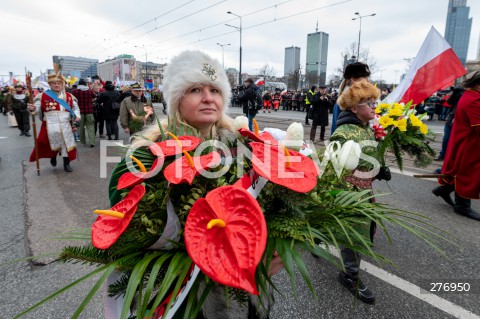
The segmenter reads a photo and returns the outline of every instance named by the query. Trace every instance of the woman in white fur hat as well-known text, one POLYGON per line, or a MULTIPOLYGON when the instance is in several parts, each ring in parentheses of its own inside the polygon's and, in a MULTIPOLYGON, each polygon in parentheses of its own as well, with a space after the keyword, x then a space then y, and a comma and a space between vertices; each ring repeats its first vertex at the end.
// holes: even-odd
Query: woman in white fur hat
MULTIPOLYGON (((234 120, 226 115, 229 106, 231 95, 231 90, 226 73, 220 63, 203 52, 197 51, 185 51, 172 59, 165 71, 163 91, 165 100, 168 106, 167 114, 171 122, 175 120, 177 126, 186 126, 191 127, 199 131, 201 137, 208 137, 212 134, 221 139, 226 136, 233 136, 234 126, 234 120)), ((160 127, 155 123, 139 134, 139 136, 146 137, 155 142, 160 136, 160 127)), ((166 128, 168 122, 164 120, 160 123, 166 128)))
MULTIPOLYGON (((200 51, 185 51, 172 59, 165 72, 163 92, 168 106, 167 113, 171 123, 175 120, 177 127, 184 126, 196 129, 202 138, 208 138, 212 136, 220 140, 235 139, 234 129, 235 131, 234 120, 226 114, 230 103, 231 91, 227 76, 221 64, 215 59, 200 51)), ((211 319, 222 318, 268 318, 272 300, 265 295, 260 303, 258 296, 250 295, 248 304, 240 303, 235 300, 230 299, 228 305, 225 299, 225 291, 223 286, 217 285, 209 293, 202 307, 203 318, 211 319)), ((152 141, 157 141, 162 133, 157 123, 151 125, 138 134, 138 138, 133 143, 135 147, 136 142, 141 143, 146 137, 152 141)), ((269 275, 277 273, 283 266, 279 257, 275 256, 270 264, 269 275)), ((161 123, 163 131, 167 131, 167 120, 163 120, 161 123)))

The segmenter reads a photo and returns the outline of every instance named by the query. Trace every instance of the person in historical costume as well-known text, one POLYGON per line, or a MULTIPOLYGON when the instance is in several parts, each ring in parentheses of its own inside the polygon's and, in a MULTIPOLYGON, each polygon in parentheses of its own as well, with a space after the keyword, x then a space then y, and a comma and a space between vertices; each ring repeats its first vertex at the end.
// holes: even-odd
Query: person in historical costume
POLYGON ((24 86, 19 83, 14 85, 15 91, 13 94, 9 95, 7 100, 7 104, 9 111, 13 112, 18 126, 17 126, 20 131, 20 136, 25 136, 29 137, 32 135, 29 133, 30 127, 30 114, 27 108, 29 98, 24 93, 24 86))
POLYGON ((146 126, 154 122, 155 118, 154 112, 151 100, 146 99, 144 95, 144 89, 137 83, 131 85, 131 89, 132 95, 122 100, 120 108, 120 123, 125 132, 132 135, 142 130, 146 126))
MULTIPOLYGON (((373 85, 366 81, 361 81, 353 84, 348 91, 344 92, 338 99, 338 105, 342 111, 339 116, 337 124, 338 126, 330 139, 330 143, 335 142, 339 142, 342 146, 349 141, 357 143, 365 141, 375 141, 374 131, 369 127, 369 121, 375 118, 375 112, 376 102, 381 92, 373 85)), ((341 254, 345 270, 339 274, 339 282, 346 287, 358 298, 362 301, 368 303, 374 303, 375 299, 373 292, 367 288, 361 280, 359 274, 359 268, 362 255, 348 248, 342 248, 341 254)), ((386 168, 380 167, 371 161, 367 161, 360 159, 358 166, 352 171, 347 172, 344 178, 346 189, 362 190, 372 188, 372 183, 375 178, 379 179, 390 180, 390 171, 386 168)), ((364 154, 374 158, 378 157, 375 146, 365 146, 360 150, 364 154)), ((359 226, 359 230, 372 238, 375 231, 375 225, 371 223, 370 228, 363 226, 359 226)))
MULTIPOLYGON (((348 64, 345 68, 343 76, 344 78, 340 85, 338 94, 341 95, 344 91, 348 90, 351 85, 357 82, 362 81, 367 81, 371 73, 368 65, 364 63, 360 62, 353 62, 355 63, 348 64)), ((337 120, 341 111, 341 109, 338 104, 335 104, 333 109, 331 131, 332 135, 336 129, 337 125, 337 120)))
MULTIPOLYGON (((212 136, 222 141, 232 140, 236 138, 234 120, 227 115, 231 94, 231 90, 227 76, 221 64, 216 60, 201 51, 185 51, 172 59, 165 72, 164 96, 168 106, 168 117, 171 125, 190 127, 197 130, 201 138, 208 138, 212 136)), ((224 287, 217 284, 209 293, 202 307, 201 313, 197 318, 213 319, 236 318, 267 318, 273 302, 273 296, 265 297, 261 300, 255 295, 248 295, 248 302, 244 303, 230 299, 227 304, 224 287)), ((158 141, 162 133, 158 124, 154 123, 143 130, 133 140, 132 147, 139 147, 145 142, 145 138, 154 142, 158 141)), ((109 298, 106 303, 105 314, 107 319, 115 318, 115 304, 119 301, 114 298, 109 298)), ((283 266, 280 257, 274 255, 268 271, 269 276, 276 274, 283 266)), ((110 197, 112 204, 121 198, 119 190, 114 190, 110 197)), ((168 119, 160 121, 165 133, 168 129, 168 119)), ((120 164, 114 171, 120 171, 125 167, 120 164)), ((116 180, 112 177, 111 185, 116 185, 116 180)), ((173 318, 182 318, 177 313, 173 318)), ((201 291, 197 295, 200 299, 201 291)), ((111 175, 116 177, 116 172, 111 175)))
POLYGON ((445 157, 442 173, 447 176, 439 180, 440 186, 432 190, 435 195, 443 198, 446 202, 454 207, 454 212, 475 220, 480 220, 480 214, 471 208, 471 199, 480 199, 480 153, 476 151, 480 143, 480 70, 467 74, 465 81, 461 85, 466 89, 459 101, 456 107, 452 130, 445 157), (449 194, 455 190, 455 201, 453 202, 449 194))
MULTIPOLYGON (((65 92, 65 78, 59 74, 50 74, 47 79, 51 89, 43 93, 37 95, 34 100, 34 104, 28 104, 29 110, 34 111, 38 114, 42 120, 42 125, 37 140, 39 158, 50 158, 50 162, 52 166, 57 166, 57 154, 63 157, 64 170, 68 172, 73 171, 69 163, 77 157, 77 146, 75 142, 73 122, 80 122, 80 111, 76 99, 72 94, 65 92)), ((36 161, 36 153, 34 148, 29 158, 31 162, 36 161)))

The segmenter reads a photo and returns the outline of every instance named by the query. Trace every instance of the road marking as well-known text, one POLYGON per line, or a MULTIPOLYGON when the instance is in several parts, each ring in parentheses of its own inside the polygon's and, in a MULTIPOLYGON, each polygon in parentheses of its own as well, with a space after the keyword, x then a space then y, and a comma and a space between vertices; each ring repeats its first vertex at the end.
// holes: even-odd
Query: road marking
POLYGON ((0 139, 6 139, 8 137, 0 136, 0 139))
POLYGON ((480 319, 480 316, 477 315, 468 310, 461 307, 445 299, 433 294, 428 293, 422 288, 390 273, 374 265, 364 261, 361 262, 362 269, 374 276, 380 279, 429 304, 436 308, 441 310, 457 318, 467 319, 480 319), (422 289, 424 293, 421 293, 422 289))
MULTIPOLYGON (((401 278, 382 269, 366 261, 361 261, 361 265, 360 268, 368 273, 409 294, 457 318, 466 319, 480 319, 480 316, 449 301, 436 295, 428 293, 422 288, 401 278)), ((335 250, 329 249, 330 253, 338 258, 341 258, 339 252, 335 250)), ((319 246, 325 249, 326 245, 321 245, 319 246)))

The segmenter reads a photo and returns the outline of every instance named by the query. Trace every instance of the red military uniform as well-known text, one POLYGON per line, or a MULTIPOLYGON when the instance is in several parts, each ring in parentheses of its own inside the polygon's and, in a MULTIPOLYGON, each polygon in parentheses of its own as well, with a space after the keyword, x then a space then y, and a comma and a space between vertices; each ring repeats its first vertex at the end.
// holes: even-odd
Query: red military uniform
POLYGON ((454 123, 445 158, 442 173, 450 176, 444 179, 447 182, 454 183, 456 193, 464 198, 473 199, 480 199, 480 153, 478 149, 480 145, 480 92, 473 90, 466 90, 458 103, 455 113, 454 123))

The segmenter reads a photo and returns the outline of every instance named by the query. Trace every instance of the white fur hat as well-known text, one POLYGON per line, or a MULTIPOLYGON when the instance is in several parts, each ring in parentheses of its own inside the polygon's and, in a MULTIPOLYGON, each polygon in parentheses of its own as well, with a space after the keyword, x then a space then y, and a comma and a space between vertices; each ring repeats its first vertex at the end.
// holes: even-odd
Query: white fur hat
POLYGON ((173 58, 166 68, 164 76, 163 94, 168 107, 168 113, 172 118, 178 110, 179 102, 186 91, 195 85, 201 84, 206 85, 210 85, 216 88, 221 92, 223 99, 223 113, 227 113, 226 112, 230 103, 231 89, 226 73, 222 66, 217 60, 212 58, 208 55, 200 51, 184 51, 173 58))

